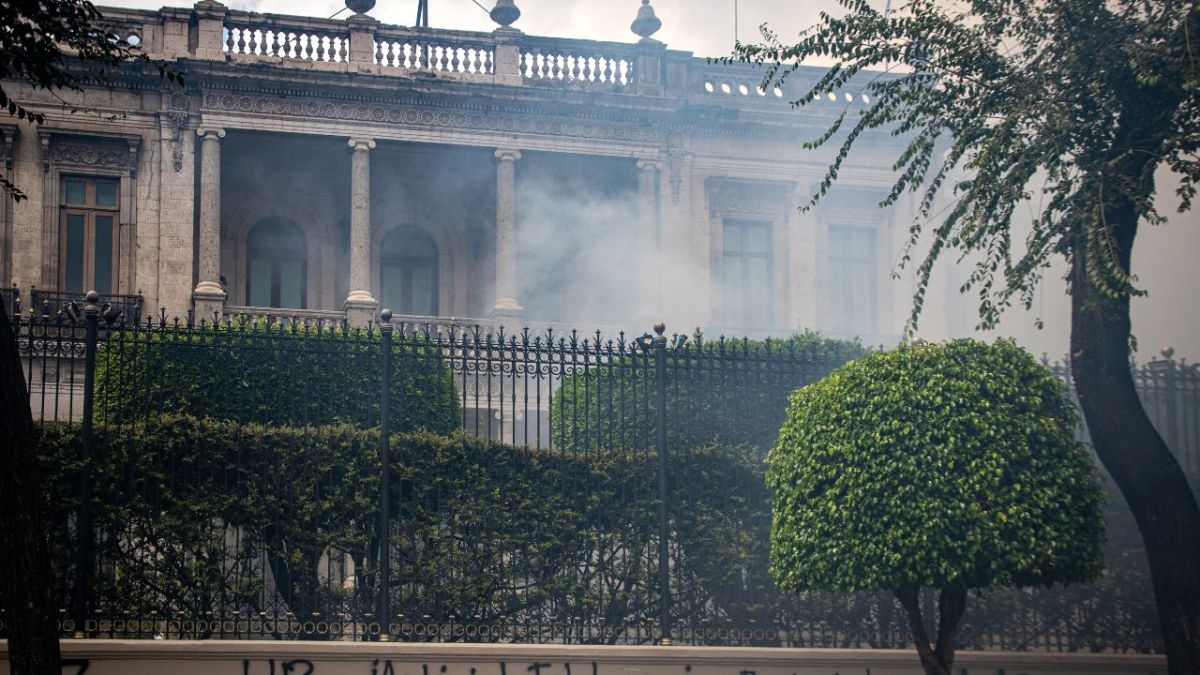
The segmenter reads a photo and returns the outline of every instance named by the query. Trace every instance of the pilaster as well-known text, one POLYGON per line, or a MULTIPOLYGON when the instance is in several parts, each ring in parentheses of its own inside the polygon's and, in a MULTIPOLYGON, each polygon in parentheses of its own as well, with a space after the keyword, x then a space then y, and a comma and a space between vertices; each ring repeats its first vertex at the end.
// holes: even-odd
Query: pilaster
POLYGON ((637 221, 638 258, 637 263, 637 317, 639 324, 654 320, 660 314, 661 295, 659 267, 659 174, 663 164, 656 160, 641 159, 636 162, 638 173, 637 221))

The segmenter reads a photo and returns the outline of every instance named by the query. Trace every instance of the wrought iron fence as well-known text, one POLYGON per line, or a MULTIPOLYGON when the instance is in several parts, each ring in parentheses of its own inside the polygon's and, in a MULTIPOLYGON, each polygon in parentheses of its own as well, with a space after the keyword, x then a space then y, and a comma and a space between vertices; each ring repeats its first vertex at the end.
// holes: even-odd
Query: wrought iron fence
MULTIPOLYGON (((908 629, 892 598, 874 594, 783 594, 767 575, 771 499, 762 480, 763 458, 785 413, 787 394, 862 352, 858 345, 810 336, 758 343, 655 334, 616 336, 448 329, 386 321, 361 331, 339 323, 231 319, 219 324, 157 320, 128 324, 92 297, 80 313, 29 314, 13 322, 36 417, 42 420, 55 507, 54 550, 64 633, 95 636, 640 643, 671 639, 692 644, 906 647, 908 629)), ((973 605, 963 629, 963 648, 1152 652, 1159 646, 1149 587, 1129 514, 1113 503, 1109 586, 1050 591, 996 591, 973 605)), ((1143 395, 1166 406, 1154 419, 1174 425, 1185 466, 1196 468, 1197 369, 1173 363, 1138 376, 1143 395)))

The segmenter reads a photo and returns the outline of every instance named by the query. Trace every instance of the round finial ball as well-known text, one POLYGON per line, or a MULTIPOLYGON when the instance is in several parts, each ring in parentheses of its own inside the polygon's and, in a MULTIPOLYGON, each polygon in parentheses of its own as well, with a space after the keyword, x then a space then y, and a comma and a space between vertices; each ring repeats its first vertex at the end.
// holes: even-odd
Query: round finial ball
POLYGON ((493 21, 503 27, 508 27, 521 16, 521 11, 516 5, 514 0, 498 0, 496 4, 489 14, 493 21))
POLYGON ((653 328, 656 334, 660 336, 664 335, 665 331, 665 324, 662 322, 657 322, 653 328))
POLYGON ((376 2, 375 0, 345 0, 346 7, 357 14, 364 14, 369 11, 375 6, 376 2))
POLYGON ((662 24, 661 20, 656 17, 654 9, 650 5, 649 0, 642 0, 642 6, 639 10, 636 18, 631 25, 631 29, 635 34, 644 39, 648 39, 661 28, 662 24))
POLYGON ((387 322, 391 321, 393 315, 390 309, 384 308, 386 309, 381 310, 380 315, 382 321, 387 322))
POLYGON ((1163 347, 1160 351, 1160 354, 1166 359, 1171 359, 1175 353, 1174 348, 1168 345, 1163 347))
POLYGON ((100 296, 98 292, 94 290, 91 290, 86 293, 85 298, 86 302, 91 304, 95 304, 99 302, 100 296))

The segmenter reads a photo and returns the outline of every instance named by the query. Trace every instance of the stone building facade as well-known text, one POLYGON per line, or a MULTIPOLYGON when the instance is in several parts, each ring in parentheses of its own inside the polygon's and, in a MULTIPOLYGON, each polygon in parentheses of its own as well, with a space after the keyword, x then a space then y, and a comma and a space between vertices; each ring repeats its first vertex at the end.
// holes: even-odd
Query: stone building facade
POLYGON ((55 306, 92 288, 144 320, 150 316, 279 315, 369 322, 383 305, 400 315, 514 324, 643 329, 660 318, 679 330, 745 334, 786 334, 806 327, 877 343, 896 339, 903 322, 908 294, 895 292, 889 274, 911 213, 876 206, 889 186, 897 141, 882 133, 841 172, 836 190, 813 212, 797 209, 814 191, 835 148, 812 152, 801 147, 837 118, 870 102, 862 91, 837 92, 797 112, 788 103, 823 70, 799 70, 784 89, 760 89, 762 70, 713 63, 655 41, 644 22, 637 42, 595 42, 529 36, 508 25, 483 33, 383 25, 366 14, 331 20, 233 11, 212 0, 148 12, 102 7, 107 22, 186 74, 185 87, 167 84, 153 67, 126 69, 104 87, 68 95, 66 104, 16 82, 5 83, 15 98, 47 114, 45 125, 0 124, 2 170, 28 197, 0 209, 0 276, 9 303, 18 293, 25 309, 55 306))

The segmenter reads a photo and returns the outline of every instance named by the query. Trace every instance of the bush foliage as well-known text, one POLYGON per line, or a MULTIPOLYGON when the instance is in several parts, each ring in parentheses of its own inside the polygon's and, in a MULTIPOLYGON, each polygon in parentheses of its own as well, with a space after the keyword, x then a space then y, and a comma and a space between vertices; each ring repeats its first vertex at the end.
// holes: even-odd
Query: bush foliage
MULTIPOLYGON (((860 342, 826 338, 810 330, 785 339, 762 341, 744 339, 705 341, 699 336, 685 347, 668 351, 666 374, 668 447, 691 448, 717 443, 731 445, 749 444, 764 449, 770 448, 784 419, 789 392, 815 381, 844 363, 866 353, 860 342)), ((594 368, 564 378, 551 407, 551 430, 555 446, 568 449, 629 448, 641 449, 654 444, 657 406, 654 356, 652 352, 614 357, 594 368)))
MULTIPOLYGON (((166 412, 250 423, 293 425, 346 423, 362 428, 379 425, 381 381, 381 338, 379 333, 345 328, 320 330, 284 323, 259 322, 209 326, 206 330, 166 327, 154 331, 114 330, 100 345, 97 361, 96 421, 123 424, 166 412)), ((460 414, 453 378, 439 351, 422 337, 397 333, 393 345, 390 421, 392 430, 449 433, 455 428, 460 414)))
MULTIPOLYGON (((92 473, 103 574, 96 584, 94 605, 107 617, 193 618, 211 616, 338 615, 373 611, 379 478, 378 431, 342 424, 302 428, 264 426, 170 414, 129 426, 98 428, 92 473), (342 557, 350 562, 342 576, 330 571, 342 557)), ((623 628, 654 626, 657 614, 656 460, 653 453, 574 453, 522 450, 465 435, 393 434, 392 599, 396 615, 487 626, 605 625, 608 633, 587 632, 573 641, 627 642, 623 628)), ((889 594, 780 593, 768 574, 771 516, 761 452, 755 448, 712 445, 671 453, 674 609, 681 640, 715 644, 780 644, 769 628, 789 628, 789 645, 901 647, 905 620, 889 594)), ((1156 641, 1154 613, 1137 537, 1125 510, 1113 509, 1124 536, 1110 553, 1113 568, 1100 584, 1041 591, 1035 596, 998 589, 974 605, 963 628, 964 643, 985 647, 1004 635, 1006 649, 1041 649, 1045 635, 1068 634, 1087 648, 1149 649, 1156 641)), ((69 584, 72 522, 80 464, 78 430, 50 425, 43 430, 42 454, 53 482, 49 501, 60 580, 69 584)), ((309 637, 283 621, 276 628, 280 636, 309 637)), ((537 640, 513 634, 504 639, 537 640)))
POLYGON ((1063 383, 1013 343, 960 340, 938 345, 909 347, 872 354, 840 368, 822 381, 795 392, 776 446, 769 455, 768 482, 775 495, 771 572, 781 588, 848 591, 934 587, 1044 586, 1095 579, 1102 567, 1103 522, 1098 508, 1103 497, 1091 457, 1074 435, 1076 415, 1063 383))

